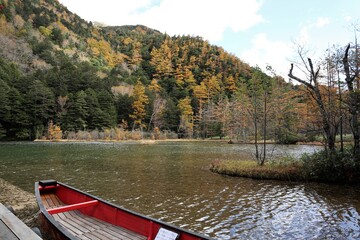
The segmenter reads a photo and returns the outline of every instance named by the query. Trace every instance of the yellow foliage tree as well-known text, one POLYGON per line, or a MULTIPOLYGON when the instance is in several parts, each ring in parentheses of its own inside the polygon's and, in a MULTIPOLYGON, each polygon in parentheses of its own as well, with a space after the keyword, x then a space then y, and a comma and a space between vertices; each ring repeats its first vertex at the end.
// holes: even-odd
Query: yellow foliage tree
POLYGON ((5 15, 0 15, 0 33, 6 35, 13 35, 15 31, 14 27, 9 23, 6 20, 6 19, 5 15))
POLYGON ((193 112, 191 104, 191 99, 188 97, 185 98, 180 100, 178 104, 178 107, 180 111, 181 116, 180 117, 179 132, 184 132, 186 137, 192 137, 193 133, 194 121, 193 112))
POLYGON ((153 79, 150 84, 149 87, 149 89, 155 92, 156 93, 160 93, 161 89, 161 86, 159 85, 157 80, 155 79, 153 79))
POLYGON ((201 82, 201 84, 194 87, 194 89, 193 93, 195 97, 198 101, 199 106, 198 111, 196 115, 196 122, 198 122, 202 119, 204 107, 204 103, 208 100, 208 95, 207 88, 204 83, 205 82, 201 82))
POLYGON ((90 38, 86 40, 92 52, 96 57, 100 57, 100 56, 104 58, 110 67, 113 67, 124 62, 124 60, 126 57, 125 55, 114 51, 108 42, 102 39, 103 40, 97 40, 93 38, 90 38))
POLYGON ((195 86, 196 82, 196 81, 192 72, 188 66, 185 66, 179 63, 175 71, 175 80, 178 87, 182 89, 186 88, 190 90, 191 89, 195 86))
POLYGON ((60 140, 62 137, 62 131, 60 127, 61 126, 55 125, 54 126, 53 121, 50 121, 48 125, 48 139, 51 140, 60 140))
POLYGON ((215 96, 219 93, 221 89, 220 84, 217 77, 215 76, 211 76, 210 78, 205 80, 204 83, 206 86, 208 97, 209 98, 211 98, 215 96))
POLYGON ((40 26, 39 29, 40 33, 46 37, 50 37, 52 34, 52 27, 48 27, 40 26))
POLYGON ((155 78, 160 80, 161 79, 171 76, 174 70, 173 71, 172 58, 172 51, 170 47, 171 41, 167 39, 166 39, 159 49, 154 48, 151 52, 151 59, 150 64, 155 67, 156 73, 154 74, 155 78))
POLYGON ((142 60, 141 49, 141 43, 137 41, 134 41, 132 45, 133 49, 133 51, 131 59, 129 60, 131 64, 134 68, 137 66, 139 66, 142 60))
POLYGON ((133 94, 134 100, 134 101, 132 105, 133 113, 128 116, 134 121, 133 128, 134 131, 135 127, 135 126, 139 126, 141 129, 145 126, 143 122, 144 118, 146 114, 145 107, 149 102, 148 96, 145 93, 145 87, 139 80, 135 85, 133 94))
POLYGON ((194 87, 194 96, 198 99, 201 109, 201 105, 208 99, 208 91, 206 86, 204 82, 201 82, 201 84, 194 87))
POLYGON ((225 88, 228 92, 232 94, 233 93, 235 93, 238 89, 236 85, 234 77, 231 75, 226 78, 225 79, 225 88))

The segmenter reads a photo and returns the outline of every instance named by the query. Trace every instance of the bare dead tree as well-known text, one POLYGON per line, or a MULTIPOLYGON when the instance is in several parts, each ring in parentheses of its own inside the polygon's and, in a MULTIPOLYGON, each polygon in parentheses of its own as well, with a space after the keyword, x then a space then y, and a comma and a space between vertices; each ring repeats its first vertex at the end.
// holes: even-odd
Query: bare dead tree
POLYGON ((149 122, 148 127, 148 131, 152 130, 151 129, 152 124, 154 125, 153 128, 159 127, 160 123, 159 124, 160 120, 161 116, 160 116, 164 109, 166 104, 166 100, 162 99, 159 95, 156 95, 156 97, 153 103, 153 109, 149 122))
POLYGON ((331 114, 328 110, 322 95, 320 87, 321 87, 320 80, 321 76, 320 75, 320 65, 315 68, 311 59, 312 58, 307 58, 307 63, 303 57, 301 49, 298 51, 306 71, 304 71, 307 77, 307 81, 293 74, 294 65, 292 62, 288 76, 292 79, 304 85, 311 96, 316 102, 318 107, 321 114, 322 122, 322 126, 325 136, 328 149, 331 151, 335 150, 335 139, 337 130, 336 126, 333 125, 331 121, 331 114))
POLYGON ((268 105, 270 100, 269 96, 272 86, 271 82, 272 80, 267 76, 259 69, 253 76, 250 83, 248 87, 248 94, 249 106, 247 112, 253 122, 254 130, 254 134, 255 156, 257 161, 260 166, 264 165, 267 157, 266 142, 268 131, 268 122, 269 110, 268 105), (259 138, 260 135, 262 135, 262 144, 260 143, 259 138))
POLYGON ((350 114, 351 114, 351 127, 353 135, 354 143, 354 155, 359 161, 360 157, 360 124, 359 120, 360 112, 360 106, 359 102, 360 98, 359 87, 359 75, 360 71, 359 60, 359 54, 357 44, 355 44, 355 48, 353 53, 354 55, 354 60, 352 64, 349 58, 350 50, 351 50, 349 43, 345 50, 343 61, 344 70, 345 74, 345 79, 347 87, 349 92, 349 96, 347 102, 350 114))

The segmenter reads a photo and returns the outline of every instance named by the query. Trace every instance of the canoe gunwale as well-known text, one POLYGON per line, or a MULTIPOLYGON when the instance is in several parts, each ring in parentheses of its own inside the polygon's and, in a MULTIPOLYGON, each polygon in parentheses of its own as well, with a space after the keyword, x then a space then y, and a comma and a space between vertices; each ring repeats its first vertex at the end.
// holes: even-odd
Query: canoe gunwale
MULTIPOLYGON (((57 186, 59 185, 77 192, 95 200, 129 214, 145 219, 149 221, 153 224, 155 223, 170 230, 191 235, 200 240, 211 240, 212 238, 196 233, 168 223, 163 222, 157 219, 152 218, 133 211, 119 206, 85 192, 84 192, 66 184, 57 181, 57 186)), ((41 197, 40 189, 42 188, 46 191, 48 187, 43 187, 39 185, 39 182, 35 182, 35 196, 41 212, 45 218, 49 221, 51 225, 57 229, 68 239, 73 240, 78 239, 59 223, 55 219, 47 210, 43 204, 41 197)), ((50 191, 55 188, 50 186, 48 189, 50 191)))

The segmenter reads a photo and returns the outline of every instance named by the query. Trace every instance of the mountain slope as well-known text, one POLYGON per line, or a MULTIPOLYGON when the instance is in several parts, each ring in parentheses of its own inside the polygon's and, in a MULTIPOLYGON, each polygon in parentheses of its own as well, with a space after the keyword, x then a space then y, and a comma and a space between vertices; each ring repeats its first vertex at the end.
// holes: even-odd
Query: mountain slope
POLYGON ((248 82, 255 70, 233 55, 228 53, 221 48, 210 44, 199 37, 181 36, 169 36, 144 26, 132 26, 106 27, 87 22, 69 11, 56 0, 8 0, 0 2, 0 43, 8 47, 0 49, 1 65, 6 76, 14 74, 18 77, 0 77, 0 84, 4 86, 1 92, 5 104, 1 107, 0 130, 5 138, 39 138, 46 132, 49 121, 59 125, 63 131, 77 131, 85 129, 102 129, 112 127, 125 121, 127 126, 166 129, 178 132, 180 122, 181 104, 187 102, 194 116, 198 116, 202 110, 204 101, 216 101, 224 96, 231 98, 240 87, 248 82), (146 109, 144 114, 136 115, 134 104, 139 96, 133 95, 134 89, 144 86, 148 101, 142 103, 146 109), (156 102, 161 102, 161 111, 156 112, 156 102), (14 101, 25 108, 14 107, 14 101))

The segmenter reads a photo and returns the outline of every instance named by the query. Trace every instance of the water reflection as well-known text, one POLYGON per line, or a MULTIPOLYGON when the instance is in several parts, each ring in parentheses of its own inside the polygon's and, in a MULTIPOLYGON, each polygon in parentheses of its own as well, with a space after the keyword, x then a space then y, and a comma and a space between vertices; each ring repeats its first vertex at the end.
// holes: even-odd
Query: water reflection
MULTIPOLYGON (((132 143, 21 143, 0 144, 0 173, 2 177, 29 191, 33 191, 33 182, 42 179, 55 178, 132 210, 220 239, 230 239, 231 234, 237 239, 360 239, 359 230, 360 190, 356 187, 347 187, 332 185, 309 183, 305 184, 255 180, 220 176, 209 172, 207 168, 213 159, 235 159, 251 157, 253 149, 252 145, 232 145, 210 142, 191 142, 185 143, 165 142, 153 145, 143 145, 132 143)), ((298 155, 304 152, 314 152, 316 148, 309 146, 276 146, 273 150, 274 156, 285 155, 298 155)))

